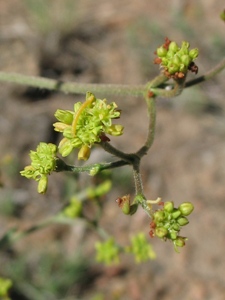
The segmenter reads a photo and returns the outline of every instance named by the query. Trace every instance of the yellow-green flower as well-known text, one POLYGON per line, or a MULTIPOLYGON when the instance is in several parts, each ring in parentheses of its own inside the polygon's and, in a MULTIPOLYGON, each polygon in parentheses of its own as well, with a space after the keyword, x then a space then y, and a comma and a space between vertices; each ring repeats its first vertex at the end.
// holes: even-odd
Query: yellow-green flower
POLYGON ((30 151, 31 165, 26 166, 23 171, 20 172, 21 175, 29 179, 33 179, 37 181, 38 183, 38 192, 41 193, 45 193, 47 189, 48 180, 48 176, 51 172, 55 170, 56 166, 57 159, 56 155, 57 151, 57 146, 53 144, 49 143, 49 144, 41 142, 38 146, 36 150, 37 151, 30 151))
POLYGON ((74 111, 65 110, 56 110, 55 117, 60 121, 53 124, 55 130, 62 133, 64 137, 59 144, 59 151, 64 157, 69 155, 75 147, 81 149, 78 155, 78 159, 88 160, 90 154, 90 150, 93 144, 101 142, 101 138, 105 132, 106 133, 111 135, 118 136, 123 133, 123 126, 112 124, 112 120, 120 117, 120 113, 115 102, 107 103, 106 99, 103 100, 95 98, 93 94, 88 92, 86 95, 86 101, 83 103, 79 102, 74 105, 74 111))

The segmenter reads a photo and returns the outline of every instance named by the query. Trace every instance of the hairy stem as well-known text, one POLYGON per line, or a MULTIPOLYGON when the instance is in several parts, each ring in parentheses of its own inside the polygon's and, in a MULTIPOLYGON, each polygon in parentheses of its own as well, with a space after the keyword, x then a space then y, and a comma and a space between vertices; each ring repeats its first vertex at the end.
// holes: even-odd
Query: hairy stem
POLYGON ((172 98, 177 96, 181 94, 185 86, 185 84, 186 76, 183 78, 174 80, 174 85, 173 89, 168 89, 170 90, 159 88, 152 88, 151 86, 150 91, 156 96, 167 98, 172 98))
POLYGON ((67 93, 76 94, 86 94, 87 91, 91 91, 92 93, 96 93, 104 96, 107 95, 130 96, 143 96, 144 91, 146 86, 142 85, 132 85, 102 84, 94 84, 70 82, 64 82, 60 80, 57 80, 40 77, 24 75, 15 73, 10 73, 0 72, 0 81, 19 84, 56 91, 67 93))
POLYGON ((144 156, 152 145, 154 140, 155 133, 156 115, 156 109, 155 98, 153 97, 149 97, 151 98, 146 98, 147 105, 148 109, 149 120, 148 127, 148 132, 145 144, 135 153, 140 157, 144 156))
POLYGON ((206 74, 199 77, 193 80, 191 80, 185 83, 185 88, 190 87, 194 85, 198 84, 212 78, 220 72, 225 69, 225 59, 224 59, 219 63, 211 70, 206 73, 206 74))

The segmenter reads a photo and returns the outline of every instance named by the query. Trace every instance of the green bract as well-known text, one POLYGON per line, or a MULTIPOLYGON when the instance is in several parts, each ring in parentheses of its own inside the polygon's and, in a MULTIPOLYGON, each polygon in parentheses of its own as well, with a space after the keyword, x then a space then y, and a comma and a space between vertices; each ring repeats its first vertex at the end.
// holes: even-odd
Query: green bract
POLYGON ((70 154, 74 148, 79 148, 81 149, 78 155, 78 159, 88 160, 90 153, 90 149, 93 144, 101 142, 105 133, 115 136, 120 136, 123 132, 123 126, 112 124, 112 119, 116 119, 120 117, 120 113, 115 102, 108 104, 106 100, 96 99, 94 95, 88 92, 86 95, 86 101, 83 103, 79 102, 74 105, 74 111, 62 110, 56 110, 55 116, 59 122, 54 123, 55 130, 62 133, 64 137, 59 144, 59 151, 64 157, 70 154))
POLYGON ((38 192, 41 193, 45 193, 47 188, 48 178, 47 176, 53 171, 55 170, 56 166, 57 156, 56 158, 57 147, 56 145, 49 143, 49 144, 41 142, 38 146, 36 150, 37 151, 30 151, 31 165, 26 166, 23 171, 20 172, 21 175, 29 179, 33 179, 37 181, 38 181, 38 192))

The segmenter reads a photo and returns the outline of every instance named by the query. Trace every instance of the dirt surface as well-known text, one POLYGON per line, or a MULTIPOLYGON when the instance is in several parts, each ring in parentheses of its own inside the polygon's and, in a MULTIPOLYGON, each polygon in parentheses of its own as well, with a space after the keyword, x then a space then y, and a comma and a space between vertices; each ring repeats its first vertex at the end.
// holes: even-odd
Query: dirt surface
MULTIPOLYGON (((154 145, 141 164, 146 197, 154 199, 161 196, 164 201, 173 200, 177 205, 184 201, 192 201, 196 207, 183 234, 190 238, 179 255, 173 249, 172 244, 149 238, 157 254, 157 259, 138 265, 134 264, 133 258, 126 257, 119 267, 100 267, 94 263, 86 277, 87 282, 73 289, 73 285, 59 298, 53 295, 36 297, 24 283, 16 283, 17 294, 11 299, 91 299, 98 295, 104 299, 139 300, 143 299, 162 300, 178 299, 189 300, 225 300, 225 262, 224 258, 225 240, 224 236, 225 228, 225 124, 224 101, 225 89, 223 72, 211 81, 186 90, 177 99, 158 99, 157 125, 154 145)), ((199 74, 203 74, 221 60, 225 54, 224 25, 217 16, 224 8, 224 1, 178 1, 116 0, 48 1, 38 5, 33 1, 8 0, 0 2, 0 70, 89 83, 111 83, 134 84, 145 83, 159 73, 158 67, 152 64, 156 47, 162 44, 165 36, 177 41, 188 40, 192 47, 199 47, 200 55, 198 60, 199 74), (42 12, 39 5, 45 6, 42 12)), ((59 211, 64 202, 63 195, 70 193, 66 189, 74 190, 70 177, 59 174, 52 174, 49 184, 47 195, 37 195, 36 184, 22 178, 18 173, 29 161, 28 153, 41 141, 58 143, 59 137, 53 132, 54 113, 57 108, 72 109, 74 101, 80 101, 84 97, 52 93, 47 91, 0 83, 0 135, 1 171, 0 208, 2 212, 0 219, 0 236, 14 226, 24 229, 59 211)), ((70 258, 81 249, 86 258, 93 254, 96 236, 79 221, 72 226, 57 225, 33 234, 19 242, 10 251, 1 250, 0 262, 4 267, 0 271, 0 276, 8 276, 6 270, 15 259, 26 257, 34 281, 42 250, 60 251, 70 258)), ((117 197, 134 191, 130 168, 125 168, 121 171, 113 172, 115 182, 112 191, 106 196, 104 214, 101 223, 119 242, 126 244, 130 235, 142 231, 148 234, 149 220, 140 209, 134 217, 123 216, 114 202, 117 197)), ((136 151, 145 139, 147 123, 146 105, 142 99, 132 97, 116 98, 111 96, 107 98, 116 101, 122 111, 121 123, 125 126, 125 136, 111 140, 113 144, 128 152, 136 151)), ((102 152, 96 148, 90 161, 102 160, 102 152)), ((82 188, 93 181, 85 175, 78 186, 82 188)))

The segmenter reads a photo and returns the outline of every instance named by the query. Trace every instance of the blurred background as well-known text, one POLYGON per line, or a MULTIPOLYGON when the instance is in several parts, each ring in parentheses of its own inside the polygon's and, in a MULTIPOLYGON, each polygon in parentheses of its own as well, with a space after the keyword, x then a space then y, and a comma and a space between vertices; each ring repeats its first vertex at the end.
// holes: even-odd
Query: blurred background
MULTIPOLYGON (((78 220, 71 225, 54 225, 28 236, 9 247, 2 247, 0 251, 0 276, 11 278, 13 282, 12 299, 21 300, 123 299, 136 300, 142 299, 163 300, 175 299, 216 300, 225 299, 225 262, 224 258, 225 204, 225 127, 224 98, 224 71, 208 82, 187 89, 176 99, 158 99, 156 137, 153 147, 143 161, 142 172, 146 196, 151 199, 162 197, 163 201, 172 200, 178 205, 185 201, 192 201, 196 207, 188 225, 181 234, 189 237, 187 244, 179 255, 175 252, 171 243, 149 238, 157 255, 156 260, 136 265, 132 257, 125 256, 120 265, 113 267, 104 267, 94 262, 94 244, 98 236, 78 220)), ((154 51, 167 37, 180 43, 184 40, 190 41, 191 48, 199 48, 200 54, 197 62, 200 76, 217 64, 225 54, 225 25, 218 17, 224 7, 224 1, 202 0, 165 1, 159 0, 126 0, 122 1, 97 0, 9 0, 0 2, 0 70, 72 81, 94 83, 143 84, 159 73, 158 66, 153 64, 154 51)), ((29 161, 28 154, 40 141, 58 143, 60 137, 53 132, 54 113, 57 108, 72 109, 74 101, 83 101, 84 97, 57 93, 0 82, 0 239, 9 229, 16 228, 23 230, 57 213, 76 192, 103 179, 93 179, 86 175, 77 177, 59 174, 51 174, 47 195, 37 195, 35 183, 21 177, 19 173, 29 161)), ((104 199, 104 213, 100 224, 125 246, 130 235, 143 231, 148 234, 150 221, 141 209, 132 217, 123 216, 115 202, 116 197, 134 192, 131 170, 127 166, 109 174, 114 186, 104 199)), ((135 152, 145 140, 147 123, 146 107, 143 99, 128 97, 106 97, 112 101, 116 101, 122 112, 120 123, 125 126, 124 136, 112 140, 113 144, 128 152, 135 152)), ((91 162, 111 159, 96 147, 91 157, 91 162)), ((69 162, 77 164, 76 156, 69 162)))

